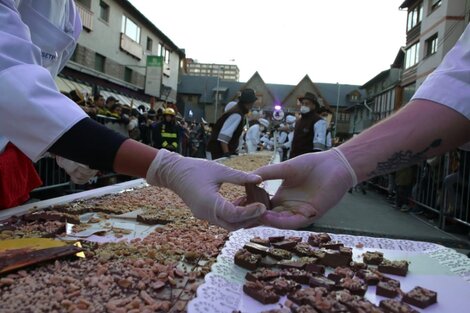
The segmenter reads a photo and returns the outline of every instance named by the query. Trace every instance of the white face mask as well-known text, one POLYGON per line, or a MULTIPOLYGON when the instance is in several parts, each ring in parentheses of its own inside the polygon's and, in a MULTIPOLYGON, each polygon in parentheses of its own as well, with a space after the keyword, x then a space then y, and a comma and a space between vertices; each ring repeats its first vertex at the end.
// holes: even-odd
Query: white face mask
POLYGON ((300 110, 301 114, 305 114, 310 112, 311 108, 310 110, 310 107, 302 105, 300 108, 300 110))

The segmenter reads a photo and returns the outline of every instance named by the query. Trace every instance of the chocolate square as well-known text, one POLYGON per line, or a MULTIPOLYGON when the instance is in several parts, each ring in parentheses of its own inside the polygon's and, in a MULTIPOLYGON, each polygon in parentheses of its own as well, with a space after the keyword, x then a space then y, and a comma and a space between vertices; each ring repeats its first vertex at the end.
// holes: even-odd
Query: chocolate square
POLYGON ((359 270, 356 274, 356 276, 362 279, 369 285, 377 285, 382 278, 384 276, 379 272, 374 270, 368 269, 364 269, 366 270, 359 270))
POLYGON ((278 271, 265 268, 260 268, 255 271, 249 272, 246 274, 245 279, 249 281, 265 281, 274 279, 278 277, 280 277, 280 272, 278 271))
POLYGON ((329 291, 333 290, 335 288, 336 284, 334 281, 323 276, 313 276, 309 281, 309 285, 312 287, 322 287, 329 291))
POLYGON ((341 279, 338 285, 339 288, 343 288, 349 290, 351 294, 355 295, 364 296, 366 291, 368 287, 366 283, 362 280, 356 277, 352 278, 347 277, 342 279, 341 279))
POLYGON ((292 251, 294 248, 298 243, 298 242, 291 240, 282 240, 284 241, 277 242, 273 242, 271 245, 276 248, 285 250, 292 251))
POLYGON ((376 289, 376 293, 377 295, 389 298, 394 298, 398 296, 400 289, 400 284, 398 281, 390 279, 391 280, 385 281, 380 281, 377 285, 376 289))
POLYGON ((331 241, 331 237, 326 233, 320 233, 318 234, 313 234, 308 237, 308 243, 313 246, 318 247, 321 243, 325 243, 331 241))
POLYGON ((293 280, 285 278, 286 277, 279 277, 268 282, 269 285, 273 286, 274 290, 277 294, 282 296, 295 291, 301 288, 301 285, 297 282, 293 280))
POLYGON ((293 249, 293 251, 296 255, 301 256, 314 256, 315 254, 315 249, 309 244, 305 242, 300 242, 296 244, 296 245, 293 249))
POLYGON ((293 280, 301 284, 309 284, 310 279, 314 276, 312 274, 304 270, 292 268, 288 268, 290 269, 286 269, 281 272, 281 276, 285 277, 287 279, 293 280))
POLYGON ((379 307, 383 309, 386 313, 420 313, 407 304, 395 299, 387 299, 385 300, 380 301, 379 307))
POLYGON ((274 248, 269 248, 267 252, 268 255, 275 259, 280 260, 290 260, 292 257, 292 253, 286 250, 274 248))
POLYGON ((384 259, 378 266, 378 270, 383 273, 392 274, 392 275, 405 276, 407 275, 409 263, 408 262, 403 260, 399 261, 392 261, 384 259))
POLYGON ((402 300, 407 303, 418 307, 423 309, 437 302, 437 293, 434 291, 418 286, 417 286, 410 291, 404 294, 402 300))
POLYGON ((234 259, 234 263, 239 266, 246 269, 251 270, 255 270, 258 266, 258 265, 261 260, 261 255, 251 253, 245 249, 241 249, 235 254, 234 259))
POLYGON ((369 265, 379 265, 383 260, 383 253, 381 252, 376 251, 372 252, 368 251, 363 254, 363 262, 369 265))
POLYGON ((248 281, 244 284, 243 289, 244 293, 263 304, 273 304, 278 302, 280 298, 278 294, 275 293, 274 288, 275 287, 264 284, 259 281, 251 282, 253 281, 248 281))

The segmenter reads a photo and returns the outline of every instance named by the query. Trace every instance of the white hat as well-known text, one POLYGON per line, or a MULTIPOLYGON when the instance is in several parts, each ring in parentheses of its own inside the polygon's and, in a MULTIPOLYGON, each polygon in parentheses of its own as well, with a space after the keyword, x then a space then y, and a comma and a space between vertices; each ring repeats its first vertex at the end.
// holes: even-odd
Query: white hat
POLYGON ((291 124, 295 123, 296 119, 296 117, 292 115, 288 115, 286 118, 286 122, 289 124, 291 124))
POLYGON ((263 118, 261 118, 258 120, 260 124, 266 127, 266 128, 269 127, 269 121, 263 118))
POLYGON ((280 128, 284 128, 285 126, 282 122, 279 126, 280 128))
POLYGON ((226 112, 233 108, 233 107, 237 105, 237 102, 236 101, 232 101, 228 103, 225 107, 224 112, 226 112))

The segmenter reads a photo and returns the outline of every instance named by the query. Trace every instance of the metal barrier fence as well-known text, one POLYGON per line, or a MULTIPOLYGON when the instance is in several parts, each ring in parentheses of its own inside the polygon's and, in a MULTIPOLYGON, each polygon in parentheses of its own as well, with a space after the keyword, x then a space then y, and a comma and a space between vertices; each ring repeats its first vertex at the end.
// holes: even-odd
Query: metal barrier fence
MULTIPOLYGON (((36 193, 54 189, 67 188, 71 193, 76 189, 76 185, 70 181, 70 178, 63 169, 59 167, 53 157, 44 157, 35 164, 36 169, 43 182, 43 185, 33 190, 32 193, 36 193)), ((128 137, 127 127, 117 119, 105 116, 97 115, 94 119, 98 122, 128 137)), ((107 173, 101 173, 94 181, 95 184, 98 179, 107 179, 118 176, 118 174, 111 172, 107 173)))
MULTIPOLYGON (((470 151, 457 150, 453 152, 421 162, 415 168, 413 179, 411 196, 409 200, 417 206, 438 214, 439 224, 439 228, 445 228, 448 221, 456 222, 470 227, 470 151)), ((388 175, 372 179, 369 183, 385 191, 391 191, 395 189, 393 175, 388 175)))

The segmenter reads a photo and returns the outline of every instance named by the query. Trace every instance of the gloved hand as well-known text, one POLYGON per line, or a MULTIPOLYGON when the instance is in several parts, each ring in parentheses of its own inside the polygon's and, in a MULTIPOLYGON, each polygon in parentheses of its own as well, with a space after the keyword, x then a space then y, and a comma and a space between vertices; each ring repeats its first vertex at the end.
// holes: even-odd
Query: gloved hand
POLYGON ((90 179, 96 175, 98 171, 89 168, 88 166, 72 161, 59 156, 55 156, 57 164, 66 171, 69 176, 70 176, 72 181, 77 184, 83 184, 87 183, 89 179, 90 179))
POLYGON ((252 173, 262 176, 263 180, 284 179, 282 184, 275 195, 271 200, 274 208, 272 211, 268 211, 261 217, 261 221, 265 224, 280 228, 295 229, 308 226, 316 219, 338 203, 346 192, 357 183, 356 175, 349 163, 340 151, 335 148, 324 152, 311 153, 302 155, 290 160, 277 164, 265 166, 252 173))
POLYGON ((146 179, 149 184, 170 189, 180 196, 192 211, 195 217, 206 220, 230 230, 259 224, 259 216, 266 212, 266 207, 260 203, 254 203, 243 207, 229 202, 218 193, 220 186, 224 182, 242 185, 246 183, 261 183, 261 177, 235 170, 218 163, 202 159, 184 157, 161 148, 147 171, 146 179))

